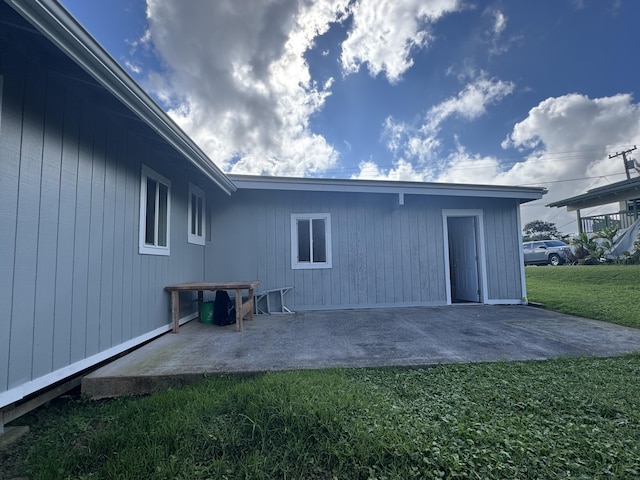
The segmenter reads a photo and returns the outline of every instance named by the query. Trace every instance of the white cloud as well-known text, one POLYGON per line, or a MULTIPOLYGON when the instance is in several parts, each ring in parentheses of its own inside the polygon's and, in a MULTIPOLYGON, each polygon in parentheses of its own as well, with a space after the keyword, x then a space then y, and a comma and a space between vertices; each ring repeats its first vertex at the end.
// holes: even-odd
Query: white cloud
POLYGON ((294 0, 250 0, 239 2, 178 2, 166 0, 148 0, 147 10, 149 38, 168 72, 150 72, 146 83, 162 101, 172 106, 169 113, 202 147, 219 166, 233 172, 299 175, 326 170, 336 164, 338 153, 322 136, 316 135, 309 130, 309 117, 322 107, 330 92, 331 80, 320 86, 312 80, 304 55, 317 36, 326 32, 332 22, 339 21, 346 14, 348 0, 328 0, 313 2, 294 0))
POLYGON ((352 6, 353 26, 342 46, 341 63, 345 73, 353 73, 358 71, 361 65, 366 63, 370 74, 375 76, 383 72, 391 83, 397 83, 405 71, 413 65, 411 54, 413 50, 426 47, 432 39, 430 27, 445 15, 463 9, 461 0, 359 0, 352 6))
MULTIPOLYGON (((563 233, 577 232, 575 213, 568 213, 563 209, 551 209, 544 206, 553 201, 583 193, 590 188, 625 179, 621 158, 609 159, 608 155, 640 142, 640 104, 634 103, 631 95, 623 94, 593 99, 577 94, 548 98, 530 110, 526 118, 515 124, 511 132, 502 144, 504 149, 515 149, 523 155, 522 160, 509 165, 499 158, 471 153, 457 141, 457 150, 442 155, 438 163, 434 155, 431 162, 422 162, 420 158, 406 155, 414 148, 409 144, 416 139, 410 136, 406 125, 398 125, 387 119, 389 130, 395 133, 392 152, 403 154, 389 169, 380 168, 371 161, 361 163, 357 178, 404 179, 458 183, 546 186, 549 192, 542 200, 522 206, 522 224, 536 218, 555 222, 563 233)), ((466 104, 451 100, 463 97, 462 93, 434 107, 430 112, 434 118, 446 118, 445 112, 458 112, 459 108, 450 106, 466 104)), ((433 127, 431 142, 439 143, 440 130, 433 127)), ((482 112, 483 108, 477 108, 475 112, 482 112)), ((489 95, 484 98, 499 98, 489 95)))
POLYGON ((489 78, 482 71, 474 80, 470 82, 457 94, 430 108, 424 116, 422 124, 418 126, 413 126, 406 123, 397 121, 391 117, 387 118, 383 126, 383 137, 386 141, 387 148, 397 157, 412 159, 421 163, 429 161, 435 161, 441 145, 440 135, 442 123, 451 118, 458 118, 467 121, 475 120, 485 114, 488 106, 497 103, 514 90, 514 83, 489 78))
POLYGON ((499 36, 503 32, 506 27, 507 21, 506 17, 502 12, 498 10, 493 12, 494 20, 493 31, 494 35, 499 36))
POLYGON ((355 179, 388 180, 399 181, 428 181, 427 176, 427 172, 423 171, 417 171, 413 164, 405 160, 401 159, 394 162, 392 168, 385 169, 380 167, 373 161, 364 161, 359 164, 359 172, 351 177, 355 179))
MULTIPOLYGON (((533 149, 533 153, 502 175, 503 181, 509 182, 549 184, 549 193, 544 200, 544 204, 582 193, 587 189, 625 179, 622 159, 609 159, 608 155, 631 144, 640 143, 640 104, 634 103, 631 95, 623 94, 593 99, 574 93, 558 97, 547 98, 529 111, 527 118, 515 125, 511 133, 502 144, 504 148, 533 149)), ((542 210, 540 215, 550 215, 542 210)), ((556 214, 555 209, 549 213, 556 214)))
POLYGON ((466 85, 464 89, 455 96, 448 99, 430 109, 427 115, 427 124, 431 130, 438 128, 441 123, 449 117, 456 116, 460 117, 466 120, 473 120, 486 113, 487 106, 498 102, 513 92, 514 86, 513 82, 506 82, 499 80, 489 79, 485 73, 481 73, 474 81, 466 85))

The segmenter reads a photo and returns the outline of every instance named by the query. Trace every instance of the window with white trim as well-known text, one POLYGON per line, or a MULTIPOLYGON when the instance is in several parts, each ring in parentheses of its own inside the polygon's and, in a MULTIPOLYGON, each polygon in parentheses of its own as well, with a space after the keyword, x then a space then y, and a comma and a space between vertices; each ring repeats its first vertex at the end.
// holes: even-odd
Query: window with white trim
POLYGON ((205 209, 205 192, 190 182, 189 187, 188 227, 188 242, 193 244, 204 245, 205 243, 206 224, 205 209))
POLYGON ((171 185, 169 180, 142 164, 141 175, 140 221, 139 254, 170 255, 170 195, 171 185))
POLYGON ((292 269, 311 269, 332 268, 331 241, 331 218, 329 213, 323 213, 321 214, 291 214, 291 257, 292 269))

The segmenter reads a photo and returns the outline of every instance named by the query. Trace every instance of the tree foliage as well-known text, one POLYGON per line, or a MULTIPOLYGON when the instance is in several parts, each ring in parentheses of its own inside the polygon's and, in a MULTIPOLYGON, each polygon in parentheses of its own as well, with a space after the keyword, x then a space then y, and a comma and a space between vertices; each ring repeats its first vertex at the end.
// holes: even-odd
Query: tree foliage
POLYGON ((548 222, 540 220, 534 220, 524 225, 523 232, 523 241, 532 241, 548 239, 561 239, 562 235, 558 230, 556 226, 553 222, 548 222))

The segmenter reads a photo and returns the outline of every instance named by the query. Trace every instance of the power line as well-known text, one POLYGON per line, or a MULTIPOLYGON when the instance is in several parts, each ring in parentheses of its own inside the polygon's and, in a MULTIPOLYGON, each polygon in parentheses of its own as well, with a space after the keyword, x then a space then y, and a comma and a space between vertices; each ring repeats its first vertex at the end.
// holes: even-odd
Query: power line
MULTIPOLYGON (((587 155, 595 153, 605 154, 607 147, 588 148, 590 149, 572 150, 553 152, 545 152, 536 157, 508 156, 496 157, 486 161, 475 161, 472 165, 458 166, 450 166, 446 169, 450 171, 476 169, 485 168, 492 165, 496 162, 499 164, 512 164, 526 162, 536 164, 567 161, 584 158, 587 155)), ((343 167, 337 169, 330 169, 326 172, 336 171, 349 172, 359 171, 359 166, 343 167)), ((397 165, 388 163, 382 164, 374 162, 378 168, 385 169, 392 169, 397 165)), ((623 146, 612 147, 614 148, 628 147, 628 145, 623 146)), ((635 145, 634 148, 630 149, 626 153, 635 149, 635 145)))

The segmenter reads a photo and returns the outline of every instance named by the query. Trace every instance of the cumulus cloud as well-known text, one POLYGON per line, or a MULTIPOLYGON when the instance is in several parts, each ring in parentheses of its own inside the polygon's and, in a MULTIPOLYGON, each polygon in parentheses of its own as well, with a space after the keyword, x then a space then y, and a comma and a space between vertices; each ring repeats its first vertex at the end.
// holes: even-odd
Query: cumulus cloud
MULTIPOLYGON (((443 16, 462 8, 462 0, 286 0, 248 0, 240 2, 178 2, 174 0, 147 0, 147 28, 143 37, 129 44, 140 55, 153 52, 161 62, 161 69, 149 70, 131 62, 130 71, 144 77, 143 83, 163 104, 173 118, 223 170, 238 173, 303 176, 307 174, 320 174, 338 166, 338 150, 310 127, 311 117, 323 109, 332 92, 333 78, 319 80, 312 78, 305 55, 315 46, 315 42, 335 24, 349 24, 349 30, 341 46, 341 64, 345 75, 355 72, 364 63, 374 75, 382 72, 390 82, 396 82, 413 63, 412 52, 427 46, 431 38, 430 28, 443 16)), ((425 147, 414 142, 415 151, 425 147)))
MULTIPOLYGON (((130 70, 145 76, 145 84, 169 109, 171 115, 223 170, 239 173, 294 175, 323 174, 338 165, 338 150, 311 128, 311 118, 323 109, 332 91, 334 78, 313 79, 305 56, 334 24, 342 24, 347 30, 341 46, 339 66, 347 76, 365 66, 373 76, 382 75, 394 85, 413 64, 414 52, 432 46, 434 25, 447 15, 469 7, 461 0, 248 0, 240 2, 178 2, 174 0, 147 0, 148 27, 141 41, 130 46, 146 53, 153 51, 162 62, 161 70, 142 70, 142 64, 130 63, 130 70)), ((559 213, 542 207, 546 203, 583 192, 587 188, 624 178, 620 159, 608 160, 608 154, 640 142, 640 108, 629 93, 593 99, 576 93, 548 98, 535 105, 522 120, 514 124, 503 141, 504 159, 468 150, 463 139, 451 135, 449 127, 482 119, 489 109, 514 92, 515 84, 475 71, 472 63, 458 79, 463 85, 457 93, 423 111, 416 123, 388 116, 384 122, 382 139, 390 154, 389 164, 381 165, 370 159, 360 162, 357 178, 534 185, 548 186, 549 194, 536 206, 523 208, 523 221, 529 211, 544 219, 559 213), (456 146, 444 150, 453 137, 456 146)), ((505 36, 509 20, 502 11, 486 9, 481 43, 490 46, 505 36)), ((338 50, 323 46, 323 56, 338 50)))
POLYGON ((413 65, 411 51, 426 47, 433 38, 430 30, 432 25, 445 15, 463 9, 461 0, 434 0, 426 2, 422 0, 362 0, 353 4, 352 13, 353 27, 342 45, 341 64, 346 73, 356 73, 362 64, 366 64, 371 75, 376 76, 382 72, 392 84, 398 82, 405 71, 413 65))
POLYGON ((169 113, 202 147, 221 168, 239 173, 302 175, 331 168, 337 162, 337 151, 321 136, 309 131, 309 117, 322 108, 330 91, 331 79, 321 85, 312 79, 304 55, 316 38, 327 30, 332 22, 339 21, 347 12, 348 0, 327 0, 316 2, 304 2, 296 0, 249 0, 241 2, 178 2, 166 0, 148 0, 147 10, 149 38, 167 68, 167 72, 150 72, 146 83, 164 103, 170 106, 169 113))
POLYGON ((506 27, 507 21, 506 17, 503 12, 499 11, 493 11, 494 22, 493 27, 493 31, 494 35, 499 36, 503 32, 506 27))
POLYGON ((448 99, 430 109, 427 115, 427 124, 430 129, 436 129, 447 117, 457 116, 466 120, 473 120, 486 113, 487 106, 497 103, 505 97, 513 92, 514 86, 513 82, 507 82, 488 78, 486 73, 482 72, 474 81, 466 85, 464 89, 455 96, 448 99))
POLYGON ((514 83, 490 78, 482 71, 475 79, 470 82, 457 94, 430 108, 423 117, 422 122, 418 125, 413 125, 388 117, 383 126, 383 138, 389 151, 397 158, 403 158, 423 164, 430 162, 429 171, 438 172, 444 165, 434 169, 434 162, 438 162, 438 154, 440 153, 442 124, 450 118, 468 121, 474 120, 486 113, 487 107, 498 102, 513 92, 514 83))
MULTIPOLYGON (((533 150, 513 173, 522 178, 526 176, 531 181, 562 180, 580 177, 601 177, 599 184, 620 180, 624 171, 620 159, 609 159, 607 153, 640 140, 640 105, 634 102, 630 93, 592 99, 584 95, 574 93, 546 99, 530 110, 524 120, 517 123, 502 144, 503 148, 514 148, 522 150, 533 150), (537 164, 544 164, 544 168, 540 168, 537 164)), ((558 189, 553 198, 580 193, 585 188, 583 183, 568 188, 558 189)))
MULTIPOLYGON (((361 164, 358 178, 394 179, 404 174, 404 179, 459 183, 546 186, 550 192, 540 201, 523 206, 522 223, 535 219, 553 220, 566 232, 577 231, 575 215, 558 209, 550 209, 544 206, 553 201, 584 193, 587 189, 625 179, 624 169, 620 158, 610 159, 608 154, 627 148, 631 145, 640 143, 640 104, 634 102, 630 93, 592 99, 579 94, 568 94, 563 96, 547 98, 529 111, 527 117, 515 125, 502 143, 502 148, 518 152, 521 156, 519 161, 507 163, 499 158, 471 153, 458 141, 455 150, 441 155, 440 165, 435 169, 433 163, 422 163, 418 156, 410 157, 412 137, 399 135, 400 129, 395 125, 394 152, 401 152, 403 156, 395 161, 392 168, 380 169, 370 161, 361 164)), ((431 109, 436 112, 458 110, 443 107, 450 104, 450 99, 431 109)), ((439 130, 435 129, 436 137, 430 140, 438 144, 439 130)))

